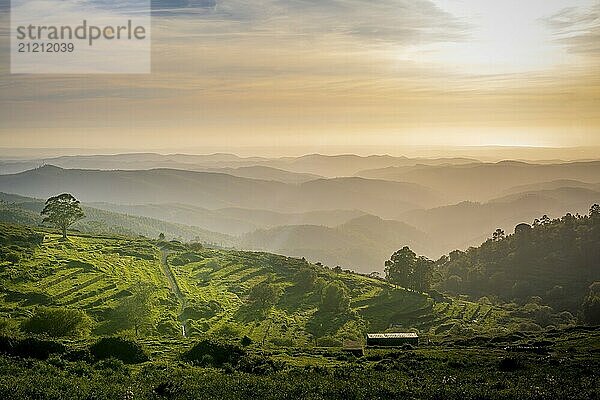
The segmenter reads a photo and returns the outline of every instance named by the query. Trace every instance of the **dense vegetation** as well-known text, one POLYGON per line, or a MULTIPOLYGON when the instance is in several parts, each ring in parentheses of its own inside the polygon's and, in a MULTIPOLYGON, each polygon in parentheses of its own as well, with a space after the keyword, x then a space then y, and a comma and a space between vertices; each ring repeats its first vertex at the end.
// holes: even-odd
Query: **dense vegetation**
MULTIPOLYGON (((466 251, 455 251, 440 259, 436 264, 438 275, 437 288, 456 294, 467 294, 474 299, 484 296, 492 300, 522 304, 530 302, 551 306, 554 310, 565 310, 582 315, 584 298, 592 296, 588 300, 589 305, 594 302, 595 291, 591 290, 590 285, 600 280, 600 206, 594 205, 587 216, 572 215, 568 214, 561 218, 552 220, 545 216, 534 221, 532 225, 522 224, 517 226, 513 235, 507 235, 498 229, 491 238, 477 248, 471 248, 466 251)), ((587 323, 599 323, 598 319, 593 320, 588 317, 587 323)))
POLYGON ((336 348, 284 348, 264 349, 254 346, 243 348, 230 341, 225 343, 205 339, 192 344, 155 340, 145 347, 131 340, 118 340, 118 346, 107 348, 132 356, 124 362, 115 358, 107 358, 98 349, 105 349, 106 339, 90 343, 67 343, 26 339, 7 341, 0 339, 0 398, 25 399, 244 399, 252 398, 269 399, 379 399, 402 398, 435 399, 566 399, 589 400, 599 397, 598 355, 600 338, 597 330, 573 328, 539 334, 523 334, 510 337, 479 337, 469 341, 449 341, 421 346, 420 350, 402 349, 367 349, 362 357, 357 357, 336 348))
MULTIPOLYGON (((430 283, 443 284, 446 271, 441 261, 436 265, 405 248, 395 254, 387 266, 391 282, 285 256, 221 249, 201 244, 116 236, 88 235, 71 231, 66 241, 59 230, 0 224, 1 259, 0 264, 0 398, 31 399, 136 399, 261 398, 368 399, 372 398, 475 399, 543 398, 588 399, 598 397, 599 330, 575 326, 598 312, 598 285, 593 285, 581 301, 587 304, 582 316, 545 309, 541 301, 526 298, 519 304, 493 303, 488 299, 471 300, 445 295, 428 288, 430 283), (419 331, 421 338, 420 348, 349 350, 362 346, 366 331, 419 331), (541 324, 539 315, 545 315, 550 322, 541 324)), ((595 231, 595 216, 575 218, 579 232, 595 231)), ((497 235, 492 245, 511 240, 497 235)))

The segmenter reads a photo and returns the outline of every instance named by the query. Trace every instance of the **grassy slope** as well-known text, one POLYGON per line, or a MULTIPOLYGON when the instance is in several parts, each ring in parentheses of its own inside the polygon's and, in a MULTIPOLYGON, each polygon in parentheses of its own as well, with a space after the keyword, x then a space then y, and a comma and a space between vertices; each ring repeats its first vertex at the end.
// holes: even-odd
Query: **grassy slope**
MULTIPOLYGON (((142 280, 158 287, 153 327, 146 332, 151 336, 159 336, 156 326, 166 324, 175 328, 159 334, 176 338, 180 336, 179 321, 187 319, 191 336, 205 332, 221 335, 241 336, 245 334, 260 342, 290 345, 311 345, 314 338, 327 336, 339 341, 361 337, 365 332, 384 330, 393 325, 400 329, 417 328, 424 332, 445 332, 455 327, 477 331, 487 330, 506 314, 502 309, 456 300, 450 303, 436 303, 427 295, 390 287, 386 282, 350 273, 336 273, 326 268, 316 267, 319 275, 325 282, 341 279, 351 291, 351 312, 345 315, 322 315, 317 309, 320 298, 317 289, 307 292, 297 289, 292 278, 306 263, 302 260, 269 254, 215 249, 202 249, 193 254, 195 261, 181 265, 172 265, 178 255, 176 251, 169 255, 170 267, 185 298, 186 309, 181 316, 182 304, 170 290, 161 266, 161 251, 155 244, 143 239, 74 235, 65 244, 56 233, 46 232, 42 245, 28 248, 13 246, 11 251, 18 253, 20 260, 15 263, 5 261, 0 264, 0 282, 6 294, 0 303, 0 312, 3 317, 23 318, 38 304, 74 307, 86 310, 97 322, 94 333, 101 334, 117 331, 119 327, 107 311, 116 307, 132 285, 142 280), (257 310, 248 303, 247 294, 251 288, 268 279, 282 288, 283 294, 276 306, 266 311, 257 310)), ((35 230, 0 225, 0 231, 6 238, 11 232, 24 231, 33 234, 35 230)))

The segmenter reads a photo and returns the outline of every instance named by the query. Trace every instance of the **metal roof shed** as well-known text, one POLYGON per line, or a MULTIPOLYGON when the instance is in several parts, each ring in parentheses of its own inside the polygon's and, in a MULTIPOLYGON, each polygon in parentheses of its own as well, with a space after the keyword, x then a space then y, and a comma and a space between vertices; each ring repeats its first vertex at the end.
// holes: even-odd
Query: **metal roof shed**
POLYGON ((411 332, 406 333, 371 333, 367 334, 366 341, 366 346, 388 346, 392 347, 397 346, 401 346, 405 344, 418 345, 418 334, 411 332))

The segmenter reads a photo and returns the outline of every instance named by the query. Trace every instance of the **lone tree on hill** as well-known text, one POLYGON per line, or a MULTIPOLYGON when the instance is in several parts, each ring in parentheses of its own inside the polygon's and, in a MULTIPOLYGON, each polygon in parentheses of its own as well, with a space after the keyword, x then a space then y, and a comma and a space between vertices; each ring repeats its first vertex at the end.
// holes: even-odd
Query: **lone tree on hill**
POLYGON ((85 217, 78 200, 70 194, 66 193, 51 197, 45 202, 45 206, 41 213, 44 218, 42 223, 50 223, 62 231, 63 238, 67 239, 67 228, 76 222, 85 217))

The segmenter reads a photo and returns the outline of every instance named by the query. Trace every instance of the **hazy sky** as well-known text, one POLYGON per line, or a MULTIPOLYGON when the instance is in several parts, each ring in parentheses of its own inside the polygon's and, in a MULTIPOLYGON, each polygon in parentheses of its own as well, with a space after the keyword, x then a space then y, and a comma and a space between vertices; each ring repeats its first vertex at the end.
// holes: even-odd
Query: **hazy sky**
POLYGON ((485 145, 581 146, 600 145, 600 0, 255 0, 156 0, 153 22, 153 71, 151 75, 69 76, 59 75, 31 76, 9 74, 7 31, 8 27, 7 0, 0 0, 0 57, 0 147, 86 147, 139 149, 232 148, 238 146, 343 146, 454 145, 485 145))

